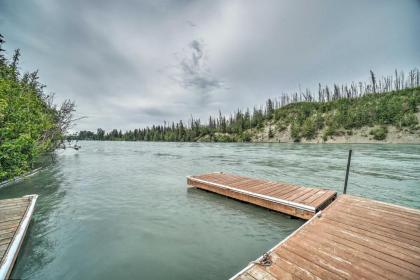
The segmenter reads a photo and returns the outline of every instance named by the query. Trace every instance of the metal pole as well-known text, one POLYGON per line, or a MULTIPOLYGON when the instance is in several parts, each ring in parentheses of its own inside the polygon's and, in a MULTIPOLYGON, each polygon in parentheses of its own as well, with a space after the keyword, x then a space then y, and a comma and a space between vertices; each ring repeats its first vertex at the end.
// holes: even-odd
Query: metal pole
POLYGON ((346 194, 347 188, 348 179, 350 166, 351 158, 352 154, 352 150, 351 149, 349 150, 348 159, 346 173, 344 187, 343 194, 346 194))

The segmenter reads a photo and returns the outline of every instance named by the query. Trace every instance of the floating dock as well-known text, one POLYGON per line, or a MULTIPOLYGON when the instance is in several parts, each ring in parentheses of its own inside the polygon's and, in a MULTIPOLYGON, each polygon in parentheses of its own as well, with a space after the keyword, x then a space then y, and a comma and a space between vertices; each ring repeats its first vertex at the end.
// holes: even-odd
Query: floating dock
POLYGON ((269 251, 265 257, 261 257, 234 276, 231 280, 282 279, 389 279, 393 280, 420 279, 420 210, 412 209, 353 196, 340 195, 328 208, 318 213, 292 234, 269 251))
POLYGON ((32 216, 38 195, 30 195, 19 198, 0 200, 0 260, 1 258, 0 267, 0 280, 8 279, 13 267, 15 261, 24 238, 32 216))
POLYGON ((217 172, 219 173, 213 173, 195 176, 187 176, 187 183, 191 186, 243 201, 263 207, 307 220, 311 218, 319 211, 323 209, 331 203, 336 197, 337 193, 334 191, 317 188, 311 188, 284 183, 274 182, 266 180, 255 179, 236 175, 217 172))
POLYGON ((269 251, 231 278, 231 280, 254 280, 293 279, 310 280, 333 279, 365 279, 416 280, 420 279, 420 210, 413 209, 349 195, 341 195, 337 198, 336 192, 262 180, 222 173, 211 173, 202 175, 187 177, 187 183, 192 186, 301 218, 309 220, 293 233, 269 251))

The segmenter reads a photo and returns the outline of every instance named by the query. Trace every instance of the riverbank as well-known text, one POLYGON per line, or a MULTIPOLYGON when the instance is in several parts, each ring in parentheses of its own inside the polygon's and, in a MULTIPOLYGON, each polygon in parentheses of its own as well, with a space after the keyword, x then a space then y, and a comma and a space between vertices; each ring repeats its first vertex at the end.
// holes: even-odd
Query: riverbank
MULTIPOLYGON (((329 144, 420 144, 420 129, 415 130, 403 129, 393 126, 382 126, 366 127, 368 126, 348 131, 342 131, 327 139, 324 139, 322 135, 325 133, 325 129, 320 131, 318 135, 311 139, 304 138, 299 140, 300 143, 320 144, 324 143, 329 144), (385 139, 377 140, 371 131, 379 130, 384 129, 387 131, 385 139)), ((297 142, 291 136, 290 126, 287 130, 276 132, 269 138, 269 128, 265 127, 262 131, 256 132, 254 137, 252 137, 251 142, 256 143, 293 143, 297 142)))

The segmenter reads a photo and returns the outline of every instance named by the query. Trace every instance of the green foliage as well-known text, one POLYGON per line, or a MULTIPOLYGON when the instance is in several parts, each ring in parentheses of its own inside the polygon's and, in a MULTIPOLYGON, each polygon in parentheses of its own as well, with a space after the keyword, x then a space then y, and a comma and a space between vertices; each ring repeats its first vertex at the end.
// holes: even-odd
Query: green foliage
POLYGON ((297 123, 293 123, 291 127, 291 136, 294 142, 299 142, 301 137, 300 134, 300 127, 297 123))
POLYGON ((20 52, 16 51, 11 62, 7 60, 0 51, 0 181, 17 176, 32 169, 42 155, 55 149, 62 139, 62 128, 59 123, 61 118, 60 113, 55 107, 51 105, 51 98, 43 94, 43 86, 38 81, 37 72, 31 73, 20 74, 17 69, 20 52))
POLYGON ((372 137, 376 140, 385 140, 387 135, 388 129, 384 126, 381 127, 372 129, 369 134, 374 136, 372 137))
POLYGON ((232 140, 234 140, 233 136, 232 136, 228 134, 216 134, 213 139, 215 143, 216 142, 235 142, 232 140))
POLYGON ((273 138, 274 136, 273 130, 272 129, 270 124, 268 131, 268 138, 273 138))
POLYGON ((415 114, 413 113, 407 113, 402 116, 400 125, 403 127, 407 127, 412 128, 416 127, 417 123, 418 125, 418 120, 415 114))
POLYGON ((284 124, 280 122, 277 124, 277 129, 280 133, 281 132, 287 129, 287 125, 284 124))
POLYGON ((243 132, 241 136, 240 137, 240 141, 243 142, 250 142, 252 138, 250 133, 248 132, 243 132))
POLYGON ((302 136, 306 138, 306 139, 310 139, 314 138, 316 133, 316 129, 314 121, 310 118, 308 118, 304 120, 301 130, 302 132, 302 136))

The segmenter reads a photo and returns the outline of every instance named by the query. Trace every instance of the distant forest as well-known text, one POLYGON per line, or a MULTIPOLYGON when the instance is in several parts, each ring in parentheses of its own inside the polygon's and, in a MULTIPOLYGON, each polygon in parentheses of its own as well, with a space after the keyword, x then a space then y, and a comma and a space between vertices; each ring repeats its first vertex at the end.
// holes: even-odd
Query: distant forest
MULTIPOLYGON (((96 132, 88 131, 81 131, 75 135, 68 136, 68 140, 76 140, 171 141, 250 142, 254 134, 269 124, 268 134, 269 138, 277 130, 290 129, 293 140, 297 142, 303 137, 309 139, 315 136, 322 128, 324 140, 338 133, 343 129, 349 131, 365 126, 384 125, 392 125, 414 129, 419 124, 415 114, 420 104, 420 74, 417 68, 410 71, 407 76, 404 72, 395 70, 392 75, 379 78, 371 70, 369 81, 341 85, 335 84, 331 86, 319 84, 318 91, 314 93, 308 89, 290 94, 282 94, 279 98, 266 100, 265 105, 244 110, 239 110, 227 116, 219 112, 218 116, 210 116, 206 124, 199 119, 192 118, 187 122, 180 121, 131 130, 123 132, 117 129, 107 132, 99 127, 96 132)), ((378 135, 379 140, 384 136, 378 135)), ((382 135, 387 132, 378 132, 382 135)))

